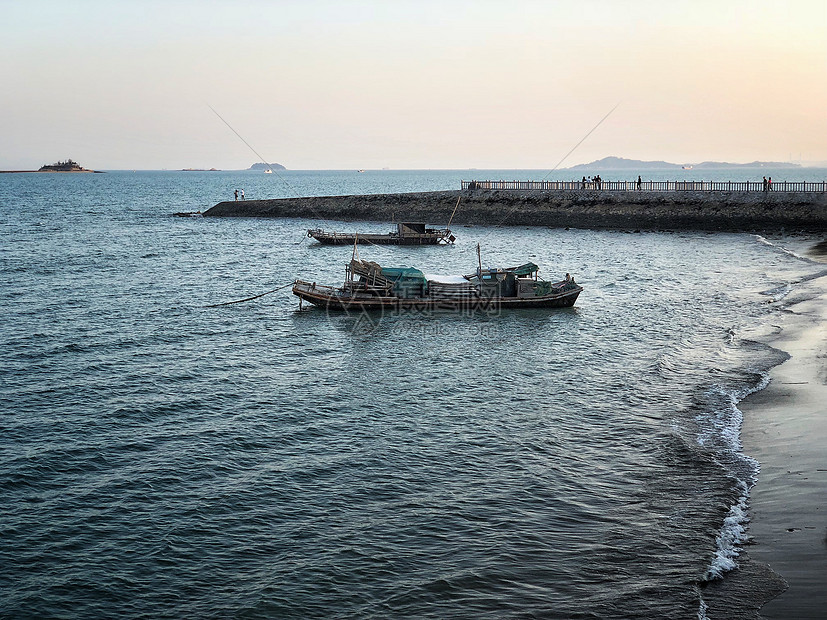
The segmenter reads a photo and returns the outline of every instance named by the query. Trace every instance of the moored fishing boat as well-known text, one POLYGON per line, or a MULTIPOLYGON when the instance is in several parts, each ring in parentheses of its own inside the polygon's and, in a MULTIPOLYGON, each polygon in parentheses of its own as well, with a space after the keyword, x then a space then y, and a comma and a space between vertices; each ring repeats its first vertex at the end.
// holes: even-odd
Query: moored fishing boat
POLYGON ((375 262, 362 260, 354 256, 346 267, 345 281, 341 287, 327 286, 301 280, 294 281, 292 292, 302 300, 330 310, 495 310, 507 308, 548 308, 571 307, 583 289, 567 274, 563 281, 549 282, 539 278, 539 267, 531 262, 517 267, 485 269, 479 267, 474 274, 453 276, 427 275, 417 269, 408 267, 384 268, 375 262))
POLYGON ((326 245, 352 245, 356 243, 382 245, 432 245, 453 243, 456 239, 449 228, 442 229, 426 228, 425 223, 416 223, 406 222, 397 224, 397 230, 387 233, 377 233, 335 232, 318 229, 311 229, 307 231, 307 235, 326 245))

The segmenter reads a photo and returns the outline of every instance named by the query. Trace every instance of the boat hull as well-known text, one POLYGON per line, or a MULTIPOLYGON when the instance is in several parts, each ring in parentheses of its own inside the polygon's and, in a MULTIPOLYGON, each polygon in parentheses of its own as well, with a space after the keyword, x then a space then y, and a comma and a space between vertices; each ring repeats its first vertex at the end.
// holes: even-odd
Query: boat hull
POLYGON ((441 311, 478 311, 487 312, 513 308, 564 308, 573 306, 583 288, 578 286, 568 290, 539 297, 524 298, 512 297, 460 297, 456 298, 434 297, 407 298, 358 295, 347 296, 340 293, 338 289, 297 280, 293 287, 293 295, 316 306, 335 311, 385 311, 418 312, 441 311))
POLYGON ((442 234, 429 234, 400 236, 395 234, 367 234, 345 233, 331 233, 316 231, 308 231, 308 235, 322 244, 327 245, 353 245, 354 243, 380 245, 436 245, 442 242, 447 242, 447 236, 442 234))

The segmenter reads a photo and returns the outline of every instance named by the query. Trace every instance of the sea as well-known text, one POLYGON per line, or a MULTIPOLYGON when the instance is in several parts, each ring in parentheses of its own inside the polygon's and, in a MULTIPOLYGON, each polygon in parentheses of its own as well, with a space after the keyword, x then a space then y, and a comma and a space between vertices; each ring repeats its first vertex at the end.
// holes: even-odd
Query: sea
MULTIPOLYGON (((570 274, 585 288, 573 308, 449 314, 342 314, 300 306, 288 287, 297 278, 338 286, 354 248, 321 246, 306 236, 307 228, 388 232, 392 222, 340 222, 301 218, 270 219, 173 217, 174 212, 200 212, 244 189, 246 199, 459 189, 461 179, 579 179, 582 173, 534 171, 345 171, 110 171, 103 174, 0 174, 0 431, 0 617, 267 618, 711 618, 707 584, 727 581, 748 543, 749 491, 760 477, 759 464, 741 449, 739 400, 767 384, 768 370, 787 356, 759 342, 801 280, 823 269, 802 251, 812 239, 785 234, 607 231, 514 226, 455 226, 455 245, 423 247, 358 246, 359 257, 388 266, 414 266, 427 273, 463 274, 482 266, 512 266, 534 261, 548 281, 570 274)), ((681 180, 826 180, 827 169, 680 171, 681 180)), ((646 180, 675 179, 675 172, 641 171, 646 180)), ((604 171, 603 180, 624 179, 623 174, 604 171)))

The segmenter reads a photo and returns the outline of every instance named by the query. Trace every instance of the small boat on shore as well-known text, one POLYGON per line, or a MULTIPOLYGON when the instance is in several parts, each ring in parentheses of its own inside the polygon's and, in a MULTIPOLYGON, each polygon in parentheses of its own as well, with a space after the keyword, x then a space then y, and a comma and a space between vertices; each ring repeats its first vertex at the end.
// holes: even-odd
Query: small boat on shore
POLYGON ((442 229, 426 228, 425 223, 416 223, 406 222, 397 224, 397 230, 385 234, 381 233, 332 232, 319 229, 308 229, 307 235, 326 245, 353 245, 357 243, 381 245, 432 245, 453 243, 456 239, 449 228, 442 229))
POLYGON ((300 280, 294 282, 292 291, 299 299, 329 310, 407 310, 420 311, 443 310, 477 310, 488 311, 509 308, 555 308, 572 307, 583 288, 567 274, 564 280, 550 283, 538 277, 539 267, 531 262, 516 267, 484 269, 480 267, 471 275, 427 275, 417 269, 405 267, 384 268, 375 262, 360 260, 355 254, 346 268, 345 283, 339 288, 300 280))

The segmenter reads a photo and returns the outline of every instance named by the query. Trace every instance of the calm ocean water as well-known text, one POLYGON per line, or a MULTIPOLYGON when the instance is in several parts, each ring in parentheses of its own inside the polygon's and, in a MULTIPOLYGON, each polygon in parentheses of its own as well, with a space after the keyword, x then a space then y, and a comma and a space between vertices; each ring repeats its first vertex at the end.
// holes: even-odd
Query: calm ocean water
MULTIPOLYGON (((750 340, 770 327, 778 298, 795 289, 795 280, 823 268, 785 249, 792 241, 744 234, 646 233, 516 228, 461 227, 454 247, 404 248, 359 247, 362 257, 391 266, 416 266, 429 273, 466 273, 474 269, 478 241, 487 265, 536 262, 549 280, 569 272, 586 288, 573 310, 504 312, 501 316, 343 316, 299 308, 289 288, 245 304, 205 307, 262 293, 298 278, 340 284, 351 249, 315 245, 303 233, 317 221, 174 218, 172 212, 204 210, 243 187, 248 198, 451 189, 467 178, 543 178, 544 171, 337 172, 115 172, 99 175, 0 175, 0 296, 5 320, 0 331, 0 490, 0 617, 403 617, 694 618, 705 615, 703 581, 723 576, 736 564, 748 493, 758 467, 740 448, 738 400, 764 383, 767 370, 784 356, 750 340)), ((825 180, 825 170, 772 173, 774 180, 825 180)), ((386 232, 388 223, 320 224, 386 232)), ((754 171, 715 173, 722 179, 761 178, 754 171)))

